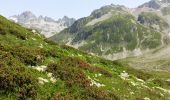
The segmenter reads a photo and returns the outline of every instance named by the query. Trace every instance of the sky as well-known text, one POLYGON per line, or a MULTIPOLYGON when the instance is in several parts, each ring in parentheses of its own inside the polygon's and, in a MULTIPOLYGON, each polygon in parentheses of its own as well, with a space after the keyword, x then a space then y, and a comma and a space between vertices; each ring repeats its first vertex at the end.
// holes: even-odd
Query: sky
POLYGON ((51 17, 55 19, 61 18, 64 16, 72 17, 77 19, 79 18, 89 16, 92 11, 101 7, 105 5, 116 4, 123 5, 132 8, 134 8, 150 0, 1 0, 0 5, 0 15, 2 15, 8 17, 13 15, 17 15, 25 11, 30 11, 34 13, 37 16, 41 15, 51 17))

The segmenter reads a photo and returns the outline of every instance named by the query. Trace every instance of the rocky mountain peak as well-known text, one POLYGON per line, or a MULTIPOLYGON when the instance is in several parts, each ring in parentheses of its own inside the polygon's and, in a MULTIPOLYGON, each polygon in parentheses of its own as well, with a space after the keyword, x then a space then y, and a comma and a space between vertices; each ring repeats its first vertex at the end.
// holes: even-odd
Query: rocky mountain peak
POLYGON ((45 16, 44 19, 46 21, 51 22, 55 22, 55 20, 49 17, 45 16))
POLYGON ((144 7, 151 8, 157 10, 161 8, 162 8, 162 6, 170 5, 170 0, 152 0, 150 1, 145 3, 139 6, 138 8, 143 8, 144 7))
POLYGON ((18 15, 16 15, 9 17, 10 20, 14 20, 13 21, 22 25, 25 27, 33 29, 39 30, 39 32, 47 37, 49 37, 56 33, 57 33, 70 26, 74 23, 75 19, 74 18, 70 18, 66 16, 65 15, 62 19, 56 20, 52 18, 45 16, 45 17, 41 15, 38 17, 35 15, 30 11, 26 11, 18 15))
POLYGON ((19 17, 26 20, 27 19, 36 19, 36 16, 30 11, 26 11, 17 16, 19 17))
POLYGON ((126 6, 121 5, 109 4, 111 5, 107 5, 93 11, 90 16, 94 17, 95 18, 99 18, 104 15, 112 11, 125 11, 129 8, 124 7, 126 6))
POLYGON ((19 15, 30 16, 36 16, 30 11, 26 11, 22 13, 19 15))
POLYGON ((69 18, 68 16, 63 16, 65 17, 61 18, 56 22, 64 23, 63 24, 67 26, 70 26, 77 20, 73 18, 69 18))
POLYGON ((170 0, 157 0, 163 3, 170 3, 170 0))
POLYGON ((148 2, 143 4, 144 5, 139 6, 139 8, 147 7, 150 8, 155 9, 159 9, 161 6, 159 1, 157 0, 152 0, 148 2))

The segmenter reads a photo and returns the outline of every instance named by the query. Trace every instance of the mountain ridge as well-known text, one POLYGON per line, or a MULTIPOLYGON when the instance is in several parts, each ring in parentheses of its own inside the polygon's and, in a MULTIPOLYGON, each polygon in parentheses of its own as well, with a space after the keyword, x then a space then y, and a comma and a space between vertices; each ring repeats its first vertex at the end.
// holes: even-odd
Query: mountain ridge
MULTIPOLYGON (((109 5, 107 6, 102 7, 99 9, 95 10, 87 17, 82 18, 76 21, 73 25, 66 29, 62 31, 58 34, 51 37, 49 39, 59 43, 64 44, 63 43, 88 52, 104 57, 108 59, 113 60, 124 58, 131 56, 137 56, 142 54, 146 52, 150 49, 154 49, 164 44, 165 40, 169 33, 169 22, 168 22, 162 18, 162 16, 156 14, 156 16, 155 16, 151 16, 155 14, 149 13, 144 17, 141 12, 135 16, 136 12, 131 11, 135 9, 130 9, 123 6, 117 5, 109 5), (145 19, 146 24, 143 23, 142 24, 141 18, 145 19), (150 23, 151 21, 151 23, 148 28, 147 24, 150 23), (149 19, 146 18, 150 15, 149 19), (155 17, 155 21, 154 18, 155 17)), ((142 9, 141 6, 140 8, 136 8, 136 10, 141 9, 142 9)))
POLYGON ((70 18, 66 16, 63 17, 63 18, 56 20, 55 20, 52 18, 45 16, 43 17, 42 15, 38 16, 38 17, 34 15, 31 11, 26 11, 18 15, 10 16, 9 19, 14 21, 15 22, 20 24, 27 28, 29 28, 37 30, 42 34, 46 36, 47 37, 49 37, 56 33, 57 33, 70 26, 74 23, 75 19, 74 18, 70 18))

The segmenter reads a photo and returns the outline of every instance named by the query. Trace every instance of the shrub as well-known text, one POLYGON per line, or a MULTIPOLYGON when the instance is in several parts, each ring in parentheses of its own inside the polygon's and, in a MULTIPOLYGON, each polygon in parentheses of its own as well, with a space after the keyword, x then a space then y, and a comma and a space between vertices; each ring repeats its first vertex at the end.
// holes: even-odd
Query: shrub
POLYGON ((106 76, 107 77, 112 77, 112 74, 108 71, 102 68, 98 67, 94 67, 96 66, 92 67, 91 67, 89 71, 94 72, 100 73, 106 76))
POLYGON ((5 35, 6 34, 5 30, 1 29, 1 26, 0 28, 0 33, 1 35, 5 35))
POLYGON ((50 50, 46 50, 44 54, 45 54, 46 57, 55 57, 60 58, 62 55, 58 53, 56 49, 52 49, 50 50))
MULTIPOLYGON (((90 86, 91 82, 86 76, 83 72, 81 68, 82 67, 80 63, 80 66, 79 63, 75 64, 72 60, 74 59, 70 60, 70 65, 69 62, 61 63, 58 64, 54 63, 49 64, 47 68, 47 71, 53 73, 53 74, 55 78, 59 78, 64 81, 65 81, 66 85, 69 90, 69 93, 73 94, 71 95, 67 94, 63 97, 66 98, 71 98, 78 99, 78 98, 83 100, 90 99, 102 100, 109 99, 113 99, 117 100, 117 98, 114 94, 104 90, 99 89, 95 86, 90 86), (71 60, 72 62, 71 64, 71 60), (78 90, 78 94, 77 92, 78 90), (77 67, 74 67, 75 66, 77 67)), ((106 72, 101 73, 106 75, 108 75, 104 73, 106 72)), ((102 69, 99 69, 100 73, 102 69)), ((63 60, 66 61, 68 60, 63 60)))
POLYGON ((41 49, 33 49, 25 47, 14 47, 16 48, 12 48, 11 53, 14 57, 18 59, 23 63, 27 65, 32 65, 33 66, 37 65, 37 64, 42 62, 44 58, 45 54, 45 51, 41 49))
POLYGON ((95 72, 100 73, 108 77, 112 77, 112 74, 104 69, 99 67, 93 66, 92 66, 88 63, 87 62, 82 60, 78 58, 69 57, 65 57, 61 59, 59 63, 61 63, 59 64, 65 66, 70 67, 74 67, 79 68, 85 70, 87 70, 91 72, 95 72))
POLYGON ((32 77, 27 73, 26 74, 26 69, 23 67, 12 67, 11 65, 11 67, 4 65, 6 64, 0 63, 0 91, 5 94, 15 94, 16 98, 23 100, 23 99, 30 98, 35 98, 37 94, 37 89, 36 91, 37 86, 36 83, 37 85, 37 80, 32 77))
POLYGON ((69 57, 65 57, 60 60, 60 64, 66 66, 70 67, 74 67, 81 68, 86 70, 89 69, 90 66, 91 65, 86 62, 78 58, 69 57))
POLYGON ((86 87, 86 91, 84 95, 85 95, 85 99, 86 97, 89 98, 90 98, 94 100, 119 100, 117 96, 114 94, 110 92, 100 89, 96 87, 86 87))
POLYGON ((148 73, 141 70, 137 70, 133 68, 129 68, 128 67, 127 72, 137 77, 138 78, 143 80, 146 81, 152 77, 153 77, 153 75, 148 73))
POLYGON ((79 69, 73 67, 69 67, 53 63, 51 64, 49 64, 47 68, 47 71, 53 73, 56 78, 60 78, 60 79, 65 81, 68 87, 71 87, 76 84, 77 85, 81 87, 91 86, 90 85, 90 80, 87 79, 85 74, 79 69))
POLYGON ((57 43, 48 39, 44 39, 45 42, 51 45, 59 45, 57 43))
POLYGON ((160 79, 154 79, 152 82, 157 85, 161 87, 166 86, 170 86, 170 82, 160 79))

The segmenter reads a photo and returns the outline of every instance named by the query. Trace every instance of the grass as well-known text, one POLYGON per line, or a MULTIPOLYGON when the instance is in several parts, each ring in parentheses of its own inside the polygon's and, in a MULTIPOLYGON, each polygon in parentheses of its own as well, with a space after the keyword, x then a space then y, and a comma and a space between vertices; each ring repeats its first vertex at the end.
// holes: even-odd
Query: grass
POLYGON ((153 89, 153 87, 158 86, 166 89, 170 88, 168 84, 163 82, 159 79, 163 77, 168 77, 170 74, 158 74, 161 76, 156 77, 154 72, 149 73, 136 70, 129 67, 125 64, 123 64, 117 61, 111 61, 103 59, 99 57, 90 55, 86 53, 64 45, 59 45, 48 40, 47 40, 42 36, 38 34, 32 33, 31 31, 24 28, 9 21, 2 17, 0 17, 0 76, 0 99, 10 100, 13 99, 26 99, 47 100, 45 99, 55 100, 56 98, 70 100, 70 99, 95 100, 104 100, 111 99, 115 100, 130 99, 142 99, 145 97, 156 100, 161 99, 166 99, 169 95, 157 89, 153 89), (31 67, 37 67, 42 65, 47 66, 47 69, 43 71, 39 71, 31 67), (121 74, 125 71, 129 74, 129 77, 125 80, 121 78, 121 74), (92 85, 92 80, 99 84, 103 84, 104 86, 99 87, 95 85, 92 85), (52 73, 52 77, 56 79, 56 82, 50 81, 49 73, 52 73), (45 84, 41 84, 39 78, 43 78, 49 81, 43 83, 45 84), (147 88, 142 85, 142 83, 137 80, 137 78, 143 79, 145 83, 144 84, 147 88), (135 87, 131 82, 138 83, 135 87), (160 93, 165 94, 163 97, 160 97, 160 93), (135 93, 133 95, 129 94, 131 92, 135 93), (148 81, 154 78, 154 81, 148 81), (99 75, 100 73, 101 75, 96 77, 95 75, 99 75), (20 38, 25 37, 27 38, 20 38))

